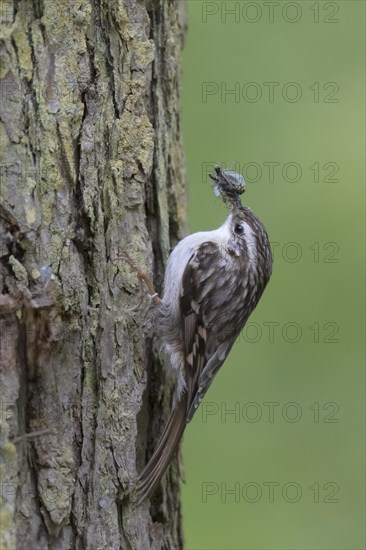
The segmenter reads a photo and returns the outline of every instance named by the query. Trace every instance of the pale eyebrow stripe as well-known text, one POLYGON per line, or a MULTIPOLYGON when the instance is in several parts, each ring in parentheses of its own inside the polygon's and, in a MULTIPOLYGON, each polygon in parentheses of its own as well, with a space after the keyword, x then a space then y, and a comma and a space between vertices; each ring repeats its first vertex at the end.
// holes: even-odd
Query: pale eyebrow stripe
POLYGON ((249 261, 252 263, 256 263, 257 257, 257 252, 256 241, 254 233, 252 229, 248 223, 246 222, 242 222, 244 225, 245 234, 248 251, 249 261))

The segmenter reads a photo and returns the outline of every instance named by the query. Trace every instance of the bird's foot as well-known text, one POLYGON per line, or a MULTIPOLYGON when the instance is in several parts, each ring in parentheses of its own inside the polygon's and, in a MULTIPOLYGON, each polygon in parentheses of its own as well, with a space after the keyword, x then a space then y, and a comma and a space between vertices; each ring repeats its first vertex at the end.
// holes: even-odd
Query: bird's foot
POLYGON ((136 273, 139 281, 140 290, 141 294, 141 299, 136 309, 140 306, 144 296, 147 292, 144 292, 143 284, 144 282, 148 290, 147 294, 152 301, 155 305, 160 304, 161 300, 158 294, 155 289, 153 284, 147 273, 144 271, 134 262, 126 251, 122 251, 122 257, 131 267, 136 273))

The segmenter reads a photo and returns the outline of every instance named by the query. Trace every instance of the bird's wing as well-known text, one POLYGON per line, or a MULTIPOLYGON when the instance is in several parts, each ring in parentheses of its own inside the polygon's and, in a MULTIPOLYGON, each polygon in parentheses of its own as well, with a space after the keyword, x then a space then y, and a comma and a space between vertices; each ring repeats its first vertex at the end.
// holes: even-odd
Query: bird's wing
POLYGON ((201 402, 216 374, 225 360, 234 342, 228 342, 226 341, 219 345, 217 350, 207 363, 199 378, 196 391, 191 401, 186 421, 189 422, 192 418, 201 402))
POLYGON ((221 303, 222 297, 225 293, 220 292, 221 287, 228 283, 229 275, 218 244, 211 242, 205 242, 198 247, 189 260, 183 274, 181 285, 180 300, 180 309, 185 360, 185 377, 186 387, 171 414, 151 458, 139 478, 136 494, 138 503, 151 496, 158 485, 179 443, 187 423, 192 417, 209 386, 214 376, 225 359, 233 342, 227 343, 227 338, 220 342, 217 333, 220 327, 220 323, 216 324, 214 312, 217 305, 221 303))
POLYGON ((231 348, 234 338, 225 338, 220 330, 222 322, 218 313, 218 306, 223 306, 229 292, 223 292, 223 287, 229 283, 229 273, 226 262, 217 243, 211 242, 204 242, 198 248, 190 259, 183 273, 180 300, 180 308, 185 359, 185 371, 186 387, 188 395, 187 404, 187 422, 190 421, 218 370, 224 361, 231 348))

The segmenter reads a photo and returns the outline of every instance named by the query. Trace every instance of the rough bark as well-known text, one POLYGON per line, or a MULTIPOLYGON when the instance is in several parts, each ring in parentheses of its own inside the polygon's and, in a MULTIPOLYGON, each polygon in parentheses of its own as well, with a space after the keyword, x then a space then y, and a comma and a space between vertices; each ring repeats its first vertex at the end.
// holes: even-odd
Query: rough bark
POLYGON ((1 352, 1 549, 177 549, 182 547, 179 495, 179 462, 174 462, 154 499, 137 508, 131 502, 137 473, 142 469, 169 412, 171 392, 154 338, 151 303, 140 300, 138 279, 120 253, 125 249, 152 276, 159 291, 169 249, 181 236, 185 213, 185 188, 179 118, 180 55, 185 27, 184 2, 165 0, 33 0, 2 4, 1 95, 1 255, 0 308, 1 352))

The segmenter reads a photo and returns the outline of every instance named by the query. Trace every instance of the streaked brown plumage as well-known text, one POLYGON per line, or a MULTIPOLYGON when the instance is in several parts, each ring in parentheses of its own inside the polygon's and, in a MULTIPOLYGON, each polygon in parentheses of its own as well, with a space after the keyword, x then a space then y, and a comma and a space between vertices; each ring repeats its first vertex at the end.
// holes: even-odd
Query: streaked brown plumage
POLYGON ((217 176, 213 178, 220 185, 220 178, 225 178, 225 188, 219 189, 226 194, 226 199, 233 207, 225 223, 217 230, 193 234, 185 238, 175 247, 168 261, 164 284, 164 295, 156 309, 164 345, 170 359, 170 366, 177 371, 177 389, 172 411, 162 435, 150 460, 140 476, 137 489, 138 503, 153 494, 179 443, 186 425, 192 418, 214 377, 225 360, 233 344, 259 300, 271 275, 272 259, 267 233, 261 222, 249 208, 243 207, 224 171, 216 169, 217 176))

